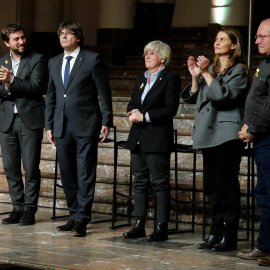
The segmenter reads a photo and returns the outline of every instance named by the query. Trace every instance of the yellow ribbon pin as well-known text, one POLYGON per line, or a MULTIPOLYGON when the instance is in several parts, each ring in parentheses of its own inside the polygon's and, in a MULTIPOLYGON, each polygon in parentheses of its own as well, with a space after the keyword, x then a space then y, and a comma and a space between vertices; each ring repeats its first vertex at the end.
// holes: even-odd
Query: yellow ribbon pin
POLYGON ((259 73, 260 69, 258 68, 257 67, 255 75, 254 76, 254 77, 258 77, 259 75, 259 73))
POLYGON ((140 87, 141 90, 144 86, 144 83, 142 83, 140 87))
POLYGON ((5 63, 8 64, 8 60, 5 60, 5 63))

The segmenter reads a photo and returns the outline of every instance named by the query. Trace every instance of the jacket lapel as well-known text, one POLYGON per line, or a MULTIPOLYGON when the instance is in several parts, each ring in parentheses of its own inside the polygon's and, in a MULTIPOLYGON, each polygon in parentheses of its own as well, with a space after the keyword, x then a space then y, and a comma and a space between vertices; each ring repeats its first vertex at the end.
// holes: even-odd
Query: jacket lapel
POLYGON ((146 95, 143 102, 145 102, 145 101, 152 92, 153 94, 153 92, 160 84, 164 79, 168 71, 168 68, 165 67, 164 70, 162 70, 155 82, 149 91, 146 95))
POLYGON ((7 56, 5 60, 4 59, 4 64, 3 64, 8 70, 12 70, 12 61, 10 55, 5 55, 7 56))
POLYGON ((84 59, 84 54, 83 50, 80 50, 80 51, 76 59, 73 67, 70 74, 66 90, 66 92, 68 88, 73 79, 74 79, 75 75, 79 69, 85 58, 84 59))
POLYGON ((55 78, 56 81, 56 85, 60 85, 61 86, 63 91, 65 92, 64 85, 62 78, 62 68, 64 53, 63 53, 61 54, 60 54, 58 58, 57 58, 55 63, 53 64, 52 69, 53 67, 56 75, 55 78))
POLYGON ((28 61, 29 61, 29 57, 27 56, 25 57, 21 57, 19 67, 17 72, 16 77, 20 77, 20 75, 28 61))
POLYGON ((139 92, 138 96, 140 100, 139 101, 139 105, 141 102, 141 98, 145 88, 147 81, 147 80, 144 76, 139 84, 139 85, 138 94, 139 92))

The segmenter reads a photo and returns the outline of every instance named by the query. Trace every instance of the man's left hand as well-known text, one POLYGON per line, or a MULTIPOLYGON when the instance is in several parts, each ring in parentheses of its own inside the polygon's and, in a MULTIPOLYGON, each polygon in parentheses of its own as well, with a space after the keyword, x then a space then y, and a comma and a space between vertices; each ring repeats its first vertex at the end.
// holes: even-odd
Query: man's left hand
POLYGON ((239 134, 239 138, 244 142, 253 142, 254 138, 254 136, 248 133, 247 134, 248 125, 244 124, 244 125, 241 130, 238 134, 239 134))
POLYGON ((102 126, 102 128, 100 132, 100 134, 104 134, 102 139, 101 139, 100 143, 104 142, 108 136, 110 132, 110 127, 104 126, 102 126))

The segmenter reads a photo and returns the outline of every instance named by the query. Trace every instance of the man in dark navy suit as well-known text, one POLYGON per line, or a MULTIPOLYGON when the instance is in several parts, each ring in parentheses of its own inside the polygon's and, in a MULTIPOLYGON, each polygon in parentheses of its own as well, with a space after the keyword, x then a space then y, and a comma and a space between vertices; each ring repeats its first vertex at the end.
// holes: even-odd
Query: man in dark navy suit
POLYGON ((56 146, 57 150, 57 156, 59 161, 62 183, 69 211, 69 221, 64 225, 56 227, 59 231, 70 231, 76 236, 86 236, 86 225, 91 221, 91 210, 93 202, 96 178, 97 156, 97 149, 100 132, 104 134, 101 143, 105 140, 109 134, 112 123, 112 105, 110 88, 103 64, 99 54, 81 48, 84 39, 82 27, 78 23, 70 22, 62 22, 58 29, 58 33, 63 50, 65 52, 49 60, 49 69, 50 75, 46 100, 45 127, 47 131, 47 136, 52 144, 56 146), (98 96, 100 97, 101 103, 100 109, 98 96))

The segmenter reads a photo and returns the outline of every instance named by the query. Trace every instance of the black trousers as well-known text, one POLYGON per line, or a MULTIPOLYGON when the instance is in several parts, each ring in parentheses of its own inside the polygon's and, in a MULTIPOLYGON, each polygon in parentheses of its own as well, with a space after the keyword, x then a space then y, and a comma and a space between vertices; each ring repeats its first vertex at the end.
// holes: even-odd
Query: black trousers
POLYGON ((84 137, 74 136, 74 135, 70 127, 68 119, 66 117, 65 121, 63 134, 60 138, 56 138, 57 155, 59 163, 62 184, 66 199, 67 205, 69 209, 69 217, 76 222, 81 222, 86 225, 91 221, 91 212, 94 196, 96 179, 97 157, 98 136, 88 136, 84 137))
POLYGON ((146 217, 148 208, 149 198, 149 191, 150 177, 152 181, 152 187, 154 191, 156 196, 157 213, 157 221, 165 222, 169 222, 170 206, 170 191, 169 187, 170 169, 170 153, 147 153, 142 151, 138 145, 134 151, 131 151, 131 160, 132 172, 134 176, 133 189, 134 187, 134 211, 136 216, 142 217, 146 217))
POLYGON ((237 240, 237 234, 239 223, 240 201, 240 187, 238 177, 240 168, 241 156, 242 151, 245 145, 241 140, 232 140, 221 145, 205 149, 202 150, 203 158, 203 177, 204 191, 211 206, 211 213, 212 221, 209 234, 214 235, 224 236, 233 240, 237 240))
POLYGON ((43 136, 43 129, 31 130, 26 127, 19 117, 14 117, 13 122, 10 128, 7 132, 1 132, 1 142, 2 158, 5 172, 9 188, 10 196, 13 203, 13 209, 16 211, 30 211, 34 213, 37 211, 37 206, 40 188, 40 171, 39 167, 40 161, 41 143, 43 136), (25 188, 23 182, 21 170, 21 161, 23 164, 23 168, 25 172, 25 188))

